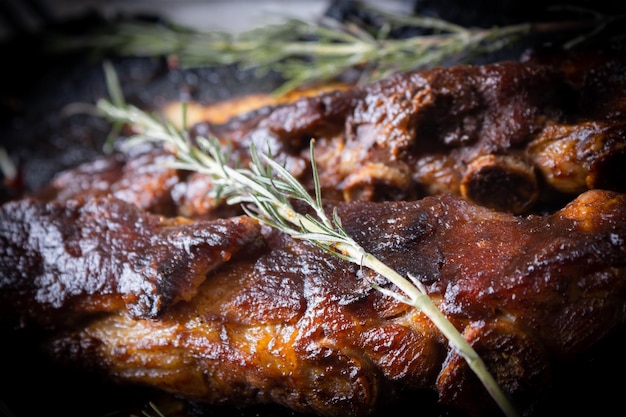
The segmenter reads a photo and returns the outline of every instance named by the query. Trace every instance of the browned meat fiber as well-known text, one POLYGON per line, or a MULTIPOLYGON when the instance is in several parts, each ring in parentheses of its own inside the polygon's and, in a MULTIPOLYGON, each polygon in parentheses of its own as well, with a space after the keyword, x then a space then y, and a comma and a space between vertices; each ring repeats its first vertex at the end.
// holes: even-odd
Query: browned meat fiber
POLYGON ((310 184, 308 145, 311 138, 317 139, 316 155, 325 197, 340 200, 411 200, 438 193, 454 193, 487 207, 514 213, 527 213, 539 204, 548 204, 560 198, 569 199, 586 190, 600 188, 625 192, 626 137, 626 52, 615 51, 593 54, 537 56, 519 62, 506 62, 480 66, 459 66, 399 74, 379 82, 348 90, 331 92, 252 112, 220 125, 199 123, 194 130, 203 135, 214 135, 239 147, 239 158, 246 159, 248 145, 255 142, 261 150, 268 149, 299 178, 310 184))
MULTIPOLYGON (((40 326, 50 331, 50 352, 57 360, 97 369, 117 380, 152 386, 197 400, 221 404, 279 403, 299 411, 328 416, 367 416, 407 391, 436 390, 441 402, 479 417, 498 411, 462 358, 451 351, 441 334, 425 315, 372 289, 371 283, 385 284, 378 275, 332 257, 314 246, 262 227, 248 217, 198 221, 154 215, 111 196, 43 202, 29 199, 6 203, 0 210, 0 306, 3 323, 40 326)), ((554 215, 521 217, 489 210, 452 195, 431 196, 415 202, 357 202, 335 203, 347 232, 366 248, 403 274, 410 273, 422 281, 437 304, 479 353, 506 393, 525 411, 550 384, 553 364, 575 358, 623 325, 626 291, 626 195, 595 189, 584 193, 554 215)))

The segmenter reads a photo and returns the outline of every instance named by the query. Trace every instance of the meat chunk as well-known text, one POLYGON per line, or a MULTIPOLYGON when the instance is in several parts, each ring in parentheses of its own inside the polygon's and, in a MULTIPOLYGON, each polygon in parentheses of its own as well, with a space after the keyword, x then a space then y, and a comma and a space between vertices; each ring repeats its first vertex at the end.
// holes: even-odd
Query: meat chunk
POLYGON ((194 129, 198 135, 214 135, 232 144, 239 159, 248 160, 248 148, 252 142, 262 151, 268 150, 302 181, 310 184, 308 145, 311 138, 317 139, 316 155, 324 196, 338 200, 411 200, 438 193, 454 193, 485 206, 512 213, 527 213, 539 204, 572 197, 585 190, 599 188, 624 191, 623 174, 626 140, 626 75, 626 59, 623 50, 605 53, 556 56, 549 60, 539 56, 520 62, 504 62, 488 65, 430 69, 395 75, 379 82, 348 90, 331 92, 248 113, 221 124, 199 122, 194 129))
MULTIPOLYGON (((279 403, 295 410, 329 416, 366 416, 404 393, 426 390, 437 392, 442 402, 476 416, 494 412, 495 407, 463 360, 449 347, 441 334, 425 315, 372 289, 371 283, 388 286, 378 275, 328 255, 315 246, 259 226, 244 217, 211 221, 168 219, 145 214, 135 206, 109 198, 96 198, 84 203, 73 199, 46 203, 27 200, 3 206, 0 212, 1 265, 0 306, 19 313, 22 322, 44 322, 51 330, 49 350, 56 359, 99 370, 120 381, 143 384, 212 404, 279 403), (45 244, 44 236, 52 237, 52 244, 45 244), (181 284, 183 277, 190 277, 190 284, 181 284)), ((336 208, 349 235, 402 274, 412 274, 424 284, 436 304, 476 349, 503 388, 521 408, 529 407, 549 384, 554 365, 577 357, 623 325, 626 302, 626 195, 598 190, 584 193, 554 215, 521 217, 489 210, 452 195, 428 197, 414 202, 369 202, 329 203, 329 209, 336 208)))
POLYGON ((60 201, 76 199, 89 199, 110 196, 138 207, 150 213, 166 216, 180 216, 190 218, 202 218, 206 219, 227 218, 243 214, 238 207, 225 205, 222 201, 211 196, 213 185, 211 178, 206 175, 178 170, 168 166, 176 159, 172 153, 160 148, 149 148, 98 158, 61 172, 44 187, 31 193, 31 197, 41 201, 60 201))
POLYGON ((0 320, 18 315, 21 322, 34 320, 46 325, 66 321, 80 321, 85 314, 122 311, 134 318, 153 318, 165 311, 171 303, 192 298, 208 273, 240 252, 259 245, 262 240, 259 224, 247 217, 219 220, 208 224, 201 222, 194 223, 182 218, 165 218, 147 213, 136 206, 109 196, 90 199, 77 199, 43 203, 28 198, 4 204, 0 211, 0 320))
MULTIPOLYGON (((504 212, 526 214, 553 210, 586 190, 601 189, 626 192, 623 179, 626 155, 626 53, 604 53, 553 57, 549 60, 537 57, 521 62, 505 62, 487 65, 431 69, 396 75, 384 80, 359 87, 328 92, 262 108, 233 118, 226 122, 197 123, 192 132, 197 135, 215 135, 232 148, 233 164, 246 165, 250 158, 250 146, 254 143, 261 152, 269 152, 312 191, 309 146, 311 138, 316 140, 315 155, 324 197, 336 201, 414 200, 430 195, 449 193, 460 195, 469 201, 504 212)), ((173 156, 159 149, 151 152, 137 152, 89 163, 60 175, 39 197, 63 199, 78 195, 110 194, 158 214, 210 219, 242 214, 207 195, 212 188, 211 179, 201 174, 178 171, 166 166, 173 156)))

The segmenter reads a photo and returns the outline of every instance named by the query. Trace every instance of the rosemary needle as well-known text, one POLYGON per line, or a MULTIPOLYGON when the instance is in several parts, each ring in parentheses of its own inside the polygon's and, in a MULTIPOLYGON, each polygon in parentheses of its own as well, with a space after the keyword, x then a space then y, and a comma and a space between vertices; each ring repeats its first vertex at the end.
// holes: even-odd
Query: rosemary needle
POLYGON ((250 148, 252 159, 249 168, 234 168, 228 165, 228 154, 217 138, 194 137, 196 145, 190 141, 186 131, 178 129, 166 122, 162 122, 133 106, 117 106, 106 100, 99 100, 98 107, 104 116, 114 123, 127 123, 139 132, 125 143, 150 142, 160 143, 168 147, 175 153, 177 160, 174 164, 176 168, 203 173, 211 176, 215 186, 214 192, 231 204, 241 204, 248 215, 295 238, 312 242, 329 253, 342 259, 371 269, 386 278, 400 290, 396 292, 379 287, 374 287, 387 295, 418 309, 427 315, 448 340, 455 352, 463 357, 507 417, 518 416, 517 412, 475 351, 441 311, 436 306, 421 284, 410 276, 406 278, 368 252, 349 236, 341 225, 341 220, 335 212, 330 218, 323 208, 314 154, 314 141, 311 141, 311 158, 315 189, 315 197, 311 196, 299 182, 285 168, 265 154, 260 154, 254 146, 250 148), (314 210, 315 215, 304 215, 296 211, 289 202, 294 199, 302 201, 314 210))

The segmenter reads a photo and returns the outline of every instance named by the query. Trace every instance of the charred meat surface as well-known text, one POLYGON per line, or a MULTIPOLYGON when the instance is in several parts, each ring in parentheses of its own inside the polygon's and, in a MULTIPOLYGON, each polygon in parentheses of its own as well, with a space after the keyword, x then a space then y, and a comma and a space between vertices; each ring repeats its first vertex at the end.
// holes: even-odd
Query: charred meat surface
POLYGON ((24 324, 32 319, 44 325, 80 320, 82 315, 88 312, 92 314, 123 310, 133 318, 153 318, 159 316, 172 303, 194 297, 198 286, 206 279, 206 274, 242 251, 259 245, 262 240, 258 224, 248 217, 219 220, 208 224, 201 222, 194 223, 182 218, 165 218, 147 213, 136 206, 112 197, 101 197, 88 200, 82 199, 59 202, 40 203, 27 199, 6 203, 0 210, 0 292, 2 321, 16 314, 24 324))
POLYGON ((395 75, 385 80, 345 91, 335 91, 251 112, 223 124, 199 123, 195 129, 198 134, 213 135, 236 144, 244 161, 251 143, 281 159, 292 172, 304 181, 309 181, 308 142, 317 139, 316 153, 325 196, 340 200, 411 200, 438 193, 460 194, 469 200, 498 210, 514 213, 528 213, 538 204, 564 196, 567 200, 588 189, 601 188, 624 191, 623 177, 626 137, 625 99, 626 83, 626 54, 619 50, 565 56, 558 54, 548 58, 537 54, 519 62, 503 62, 486 65, 443 67, 395 75))
MULTIPOLYGON (((194 221, 151 215, 126 202, 111 197, 87 200, 19 201, 3 205, 0 215, 2 309, 19 312, 16 323, 37 323, 53 330, 48 347, 56 359, 94 368, 118 380, 151 386, 213 404, 279 403, 299 411, 328 416, 367 416, 407 391, 433 390, 442 402, 476 417, 497 411, 463 360, 450 350, 442 335, 424 315, 372 289, 371 283, 385 284, 377 275, 327 255, 318 248, 241 218, 194 221), (144 298, 161 308, 144 308, 144 298)), ((410 273, 419 278, 440 307, 484 359, 504 389, 523 409, 531 409, 538 395, 550 385, 553 364, 576 358, 622 325, 626 298, 626 196, 598 190, 584 193, 554 215, 521 217, 489 210, 452 195, 431 196, 414 202, 364 202, 334 203, 350 236, 403 274, 410 273)))

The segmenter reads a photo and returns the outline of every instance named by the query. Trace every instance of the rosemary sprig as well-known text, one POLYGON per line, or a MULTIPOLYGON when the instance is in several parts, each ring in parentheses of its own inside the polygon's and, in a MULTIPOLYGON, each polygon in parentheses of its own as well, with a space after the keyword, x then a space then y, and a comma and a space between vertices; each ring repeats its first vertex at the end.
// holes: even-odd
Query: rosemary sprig
POLYGON ((410 276, 404 277, 367 251, 349 236, 342 226, 340 216, 335 212, 329 217, 324 210, 314 154, 314 141, 311 141, 311 157, 314 180, 315 196, 311 196, 301 184, 280 164, 251 147, 252 160, 248 168, 230 167, 228 153, 217 138, 198 137, 191 141, 186 130, 181 130, 166 122, 162 122, 133 106, 127 105, 115 105, 105 99, 98 101, 98 109, 112 122, 132 125, 138 133, 128 139, 127 147, 137 142, 156 142, 171 148, 177 158, 173 164, 176 168, 198 172, 211 176, 215 184, 214 193, 230 204, 241 204, 248 215, 295 238, 311 242, 338 258, 369 268, 386 278, 400 290, 394 291, 378 286, 374 287, 383 293, 415 308, 427 315, 447 339, 454 350, 463 357, 501 409, 509 417, 518 416, 516 410, 487 369, 483 361, 455 327, 437 307, 420 282, 410 276), (291 204, 291 200, 299 200, 307 204, 313 211, 314 215, 298 213, 291 204))
POLYGON ((327 17, 312 22, 293 18, 280 23, 268 25, 240 33, 217 31, 200 31, 178 25, 140 21, 124 21, 111 24, 99 31, 77 37, 58 37, 51 47, 55 51, 85 50, 104 56, 171 57, 183 68, 236 65, 242 68, 254 68, 262 74, 271 71, 281 74, 285 82, 273 93, 280 95, 308 83, 332 80, 350 69, 359 68, 363 80, 370 81, 380 79, 394 72, 436 66, 447 62, 456 63, 467 62, 483 54, 495 52, 532 33, 553 33, 578 31, 575 38, 568 43, 568 48, 596 34, 597 30, 625 16, 610 16, 594 15, 590 18, 564 22, 529 23, 489 28, 466 28, 440 19, 414 15, 402 15, 381 11, 369 6, 362 6, 368 14, 379 17, 384 23, 378 28, 362 22, 340 22, 327 17), (422 34, 400 38, 392 37, 393 29, 410 27, 422 34), (589 34, 580 33, 581 29, 590 29, 589 34))
POLYGON ((18 174, 18 170, 15 164, 4 147, 0 145, 0 174, 2 179, 7 183, 11 181, 15 180, 18 174))
POLYGON ((150 410, 145 410, 145 409, 141 411, 143 416, 146 417, 153 417, 152 411, 156 413, 156 417, 166 417, 166 415, 152 402, 150 402, 145 406, 150 408, 150 410))

